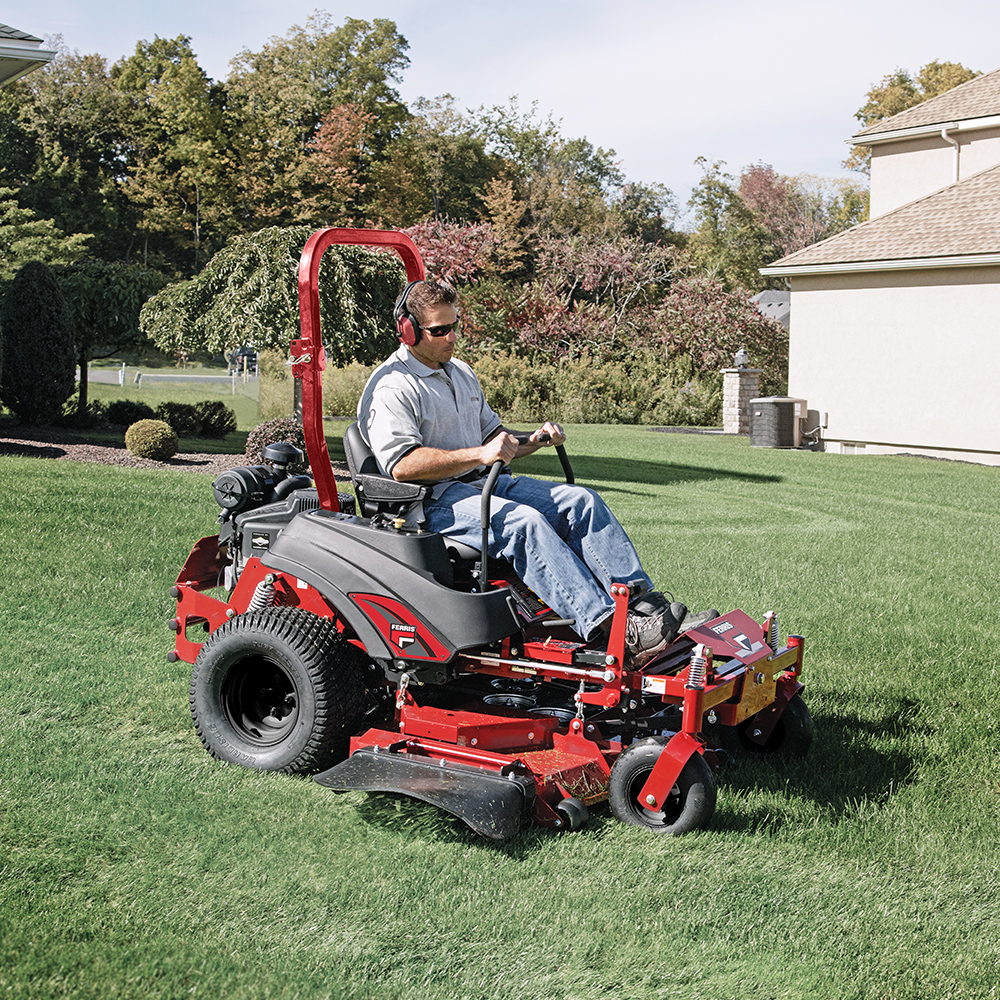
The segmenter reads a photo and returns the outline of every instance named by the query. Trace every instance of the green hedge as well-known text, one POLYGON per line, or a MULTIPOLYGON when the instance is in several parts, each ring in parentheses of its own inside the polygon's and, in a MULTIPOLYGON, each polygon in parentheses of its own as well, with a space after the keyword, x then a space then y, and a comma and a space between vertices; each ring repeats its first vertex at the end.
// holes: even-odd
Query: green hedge
MULTIPOLYGON (((692 375, 689 359, 682 357, 668 363, 656 349, 637 352, 630 360, 598 364, 585 355, 553 364, 528 364, 516 353, 483 353, 473 361, 490 405, 508 422, 540 422, 550 419, 566 423, 643 424, 674 426, 717 426, 721 424, 722 374, 692 375)), ((364 385, 373 368, 355 363, 344 368, 329 368, 323 373, 324 413, 328 416, 353 416, 364 385)), ((260 356, 261 415, 273 418, 292 413, 292 385, 288 370, 265 352, 260 356)))

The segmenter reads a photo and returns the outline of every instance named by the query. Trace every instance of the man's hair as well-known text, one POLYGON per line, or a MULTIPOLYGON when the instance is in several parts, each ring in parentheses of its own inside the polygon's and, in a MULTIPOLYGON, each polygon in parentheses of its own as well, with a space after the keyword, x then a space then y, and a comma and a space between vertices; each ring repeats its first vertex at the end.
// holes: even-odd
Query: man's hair
POLYGON ((458 294, 455 288, 443 281, 420 281, 413 286, 406 297, 406 310, 419 324, 423 325, 424 309, 440 305, 456 305, 458 294))

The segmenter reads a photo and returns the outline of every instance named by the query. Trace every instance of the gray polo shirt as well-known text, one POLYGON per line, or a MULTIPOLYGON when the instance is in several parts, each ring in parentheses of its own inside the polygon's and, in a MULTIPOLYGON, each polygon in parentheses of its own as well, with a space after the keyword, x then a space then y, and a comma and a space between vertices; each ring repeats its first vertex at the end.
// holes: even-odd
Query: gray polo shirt
MULTIPOLYGON (((366 385, 358 406, 359 430, 374 454, 382 472, 388 476, 398 460, 414 448, 423 446, 446 450, 477 447, 502 425, 500 418, 487 404, 477 377, 469 365, 454 358, 441 369, 431 369, 414 356, 404 344, 373 372, 366 385)), ((435 484, 434 497, 441 496, 453 479, 435 484)))

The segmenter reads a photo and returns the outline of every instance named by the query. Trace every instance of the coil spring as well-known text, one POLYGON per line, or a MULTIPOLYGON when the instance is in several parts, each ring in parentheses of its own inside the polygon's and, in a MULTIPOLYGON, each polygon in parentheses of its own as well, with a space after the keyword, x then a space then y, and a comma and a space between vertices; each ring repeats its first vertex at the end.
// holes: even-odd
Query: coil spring
POLYGON ((695 648, 689 666, 686 687, 692 690, 704 690, 707 664, 707 659, 705 655, 705 648, 703 644, 698 644, 695 648))
POLYGON ((247 608, 248 612, 260 611, 266 608, 273 606, 277 603, 274 574, 267 574, 256 586, 247 608))
POLYGON ((773 612, 769 612, 770 620, 768 634, 768 642, 773 652, 777 652, 779 639, 778 627, 776 614, 773 612))

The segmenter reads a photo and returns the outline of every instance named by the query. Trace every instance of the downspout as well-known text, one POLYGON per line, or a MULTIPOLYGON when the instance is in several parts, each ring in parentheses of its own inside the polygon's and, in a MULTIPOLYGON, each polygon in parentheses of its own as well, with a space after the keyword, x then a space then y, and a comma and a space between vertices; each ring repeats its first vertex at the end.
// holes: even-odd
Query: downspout
POLYGON ((953 183, 957 183, 960 178, 960 165, 959 163, 960 149, 959 141, 948 134, 948 126, 941 129, 941 137, 954 148, 954 158, 953 183))

